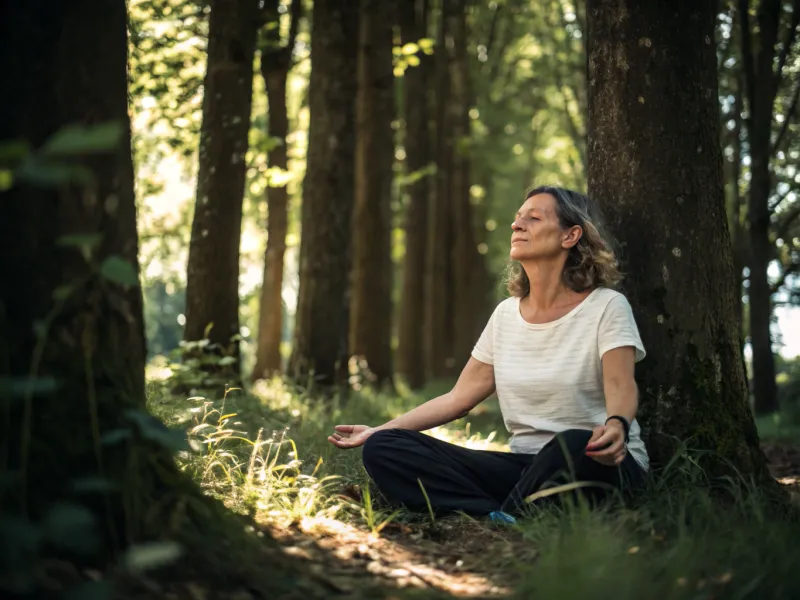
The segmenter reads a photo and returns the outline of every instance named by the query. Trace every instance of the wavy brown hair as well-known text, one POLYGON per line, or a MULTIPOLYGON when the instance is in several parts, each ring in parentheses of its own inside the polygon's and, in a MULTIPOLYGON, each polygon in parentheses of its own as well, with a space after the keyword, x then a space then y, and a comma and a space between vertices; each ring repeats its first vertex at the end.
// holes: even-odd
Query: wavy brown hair
MULTIPOLYGON (((528 191, 525 200, 539 194, 549 194, 556 200, 556 213, 562 228, 566 229, 578 225, 584 231, 577 244, 570 249, 562 275, 563 282, 569 288, 577 292, 581 292, 599 287, 607 287, 612 288, 623 279, 613 247, 613 241, 605 232, 602 216, 596 204, 586 196, 571 190, 550 186, 541 186, 528 191)), ((519 263, 515 262, 509 265, 507 286, 511 296, 524 297, 530 293, 530 282, 524 270, 519 263)))

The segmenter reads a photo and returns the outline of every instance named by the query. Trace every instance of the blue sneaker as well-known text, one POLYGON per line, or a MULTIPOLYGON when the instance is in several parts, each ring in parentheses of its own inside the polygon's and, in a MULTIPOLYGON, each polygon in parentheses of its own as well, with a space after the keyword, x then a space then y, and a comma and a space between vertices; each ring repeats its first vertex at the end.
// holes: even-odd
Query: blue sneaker
POLYGON ((497 523, 509 524, 513 524, 517 522, 516 518, 504 512, 500 511, 494 511, 488 514, 491 521, 497 523))

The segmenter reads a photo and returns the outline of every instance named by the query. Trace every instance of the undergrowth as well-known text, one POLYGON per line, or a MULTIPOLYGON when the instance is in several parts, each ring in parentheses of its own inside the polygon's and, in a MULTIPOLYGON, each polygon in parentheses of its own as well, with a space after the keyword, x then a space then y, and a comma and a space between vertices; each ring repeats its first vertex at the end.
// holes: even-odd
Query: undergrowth
MULTIPOLYGON (((567 503, 558 507, 538 508, 507 531, 536 549, 538 558, 522 562, 509 557, 505 568, 515 584, 515 597, 578 598, 754 599, 800 597, 800 543, 800 526, 793 511, 779 511, 749 482, 730 479, 710 482, 727 493, 711 495, 709 481, 685 446, 670 465, 652 477, 648 490, 626 506, 619 503, 592 510, 580 504, 567 503)), ((179 463, 208 493, 221 499, 231 509, 254 516, 257 520, 284 527, 314 519, 334 519, 351 523, 378 536, 390 522, 409 520, 408 514, 380 506, 360 464, 360 450, 339 451, 325 440, 335 423, 378 424, 429 398, 402 390, 390 396, 363 390, 348 397, 322 400, 299 389, 291 389, 278 380, 262 382, 246 394, 241 390, 221 390, 218 396, 177 397, 169 393, 168 381, 150 384, 149 409, 170 425, 187 429, 192 450, 179 454, 179 463), (345 493, 358 488, 359 494, 345 493)), ((498 407, 490 401, 482 407, 479 429, 474 427, 475 416, 429 432, 438 437, 476 448, 502 449, 506 437, 485 432, 502 430, 498 407)), ((487 529, 466 518, 461 522, 481 536, 487 529)))

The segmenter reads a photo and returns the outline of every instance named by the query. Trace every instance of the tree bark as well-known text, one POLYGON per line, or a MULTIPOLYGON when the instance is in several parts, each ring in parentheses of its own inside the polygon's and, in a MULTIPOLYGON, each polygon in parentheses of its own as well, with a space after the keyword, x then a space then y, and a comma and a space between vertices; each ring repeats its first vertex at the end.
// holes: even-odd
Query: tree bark
POLYGON ((187 269, 186 316, 184 338, 187 342, 209 339, 208 349, 237 359, 228 374, 235 379, 239 378, 239 341, 231 338, 239 334, 239 250, 246 169, 245 156, 247 151, 251 112, 254 55, 259 14, 257 0, 211 0, 207 67, 204 83, 203 116, 200 139, 197 190, 187 269))
MULTIPOLYGON (((428 325, 425 319, 425 294, 428 215, 431 191, 430 177, 426 175, 408 184, 407 191, 409 199, 405 227, 405 252, 398 331, 397 372, 405 377, 408 385, 413 389, 420 389, 425 383, 426 367, 424 333, 428 325)), ((403 81, 406 133, 405 142, 407 174, 419 173, 429 165, 431 157, 427 82, 429 81, 431 60, 424 52, 420 51, 416 54, 420 61, 419 65, 406 70, 403 81)), ((401 35, 403 44, 414 43, 427 36, 429 0, 400 2, 401 35)))
POLYGON ((472 94, 468 48, 465 0, 455 0, 451 17, 453 40, 453 59, 450 66, 451 96, 450 106, 453 131, 452 164, 449 189, 451 194, 452 218, 454 225, 454 242, 451 256, 453 272, 454 301, 451 309, 454 315, 453 330, 453 350, 454 368, 459 369, 466 363, 479 333, 477 329, 486 322, 480 323, 482 299, 479 287, 479 266, 484 257, 477 252, 475 225, 470 195, 472 149, 470 143, 471 123, 469 112, 472 105, 472 94))
MULTIPOLYGON (((68 156, 61 165, 90 169, 93 179, 87 186, 69 185, 48 186, 42 181, 16 181, 16 186, 0 195, 0 296, 0 402, 4 406, 0 450, 0 471, 20 474, 20 484, 3 489, 2 506, 38 518, 54 502, 69 497, 71 486, 79 479, 101 477, 118 486, 114 516, 120 517, 123 502, 129 507, 129 530, 118 532, 125 541, 144 521, 143 503, 157 482, 152 467, 169 469, 171 458, 166 452, 137 468, 130 458, 144 449, 141 445, 101 446, 100 434, 125 426, 127 411, 144 412, 144 376, 145 346, 137 258, 138 248, 126 72, 126 6, 123 0, 97 3, 83 0, 53 5, 40 1, 6 4, 0 11, 0 86, 11 91, 0 99, 0 143, 21 138, 37 149, 56 132, 69 125, 96 125, 114 121, 122 133, 120 141, 100 154, 68 156), (121 268, 126 275, 120 283, 108 278, 121 268)), ((42 162, 39 167, 53 169, 52 163, 42 162)))
POLYGON ((304 385, 312 374, 319 385, 329 387, 347 383, 350 243, 354 191, 355 99, 357 87, 356 70, 358 43, 358 4, 354 2, 341 3, 334 0, 318 0, 314 3, 311 52, 312 67, 309 86, 309 103, 310 117, 306 177, 304 181, 299 276, 299 292, 293 349, 289 373, 304 385))
POLYGON ((352 299, 350 317, 350 355, 366 362, 368 379, 379 386, 392 385, 392 260, 391 256, 392 228, 391 193, 394 156, 394 142, 391 124, 395 111, 394 81, 392 51, 393 42, 394 6, 390 0, 361 0, 361 23, 358 65, 358 90, 356 116, 355 199, 353 231, 352 299))
POLYGON ((689 441, 690 446, 714 452, 707 462, 710 473, 728 472, 724 458, 743 473, 766 477, 765 461, 758 444, 758 435, 748 406, 744 370, 740 354, 731 251, 724 206, 714 30, 717 3, 713 0, 677 0, 669 5, 652 2, 588 0, 589 109, 589 189, 606 212, 613 231, 621 238, 628 293, 649 357, 636 368, 641 391, 640 419, 653 463, 663 465, 674 455, 670 436, 689 441))
MULTIPOLYGON (((282 294, 284 259, 288 226, 288 194, 286 185, 273 185, 271 181, 266 191, 267 201, 267 242, 264 260, 264 273, 260 298, 259 325, 255 363, 252 375, 253 381, 282 372, 282 363, 280 351, 283 327, 283 309, 282 294)), ((281 43, 279 0, 269 0, 265 6, 268 27, 264 34, 265 43, 261 49, 261 73, 265 84, 269 105, 267 135, 280 141, 268 152, 268 167, 288 171, 287 142, 289 127, 286 85, 291 65, 296 33, 302 5, 301 0, 293 0, 289 39, 285 45, 281 43)))
POLYGON ((770 169, 772 124, 777 83, 773 69, 781 10, 781 0, 765 0, 760 3, 758 12, 759 48, 757 54, 752 51, 750 20, 747 14, 748 1, 744 0, 739 2, 742 33, 742 57, 745 67, 749 106, 747 125, 751 175, 747 209, 749 226, 749 321, 752 352, 754 408, 757 414, 767 414, 778 410, 777 390, 771 330, 772 310, 772 293, 767 271, 774 254, 770 233, 770 217, 769 200, 773 185, 770 169))
POLYGON ((450 253, 454 236, 452 221, 451 192, 450 188, 453 157, 453 126, 450 107, 450 68, 451 58, 447 46, 452 43, 452 22, 457 0, 441 0, 435 55, 435 138, 436 184, 435 194, 429 213, 428 244, 428 261, 426 293, 426 356, 431 378, 442 378, 450 375, 455 364, 453 356, 453 304, 454 296, 453 271, 450 253))

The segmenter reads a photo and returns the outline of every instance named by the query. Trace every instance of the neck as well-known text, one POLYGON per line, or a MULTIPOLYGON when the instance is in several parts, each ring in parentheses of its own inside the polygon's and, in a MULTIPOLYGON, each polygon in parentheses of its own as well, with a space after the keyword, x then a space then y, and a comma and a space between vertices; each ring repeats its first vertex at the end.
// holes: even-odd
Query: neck
POLYGON ((563 283, 562 275, 564 266, 563 261, 543 262, 538 261, 534 263, 521 263, 530 283, 530 290, 527 301, 532 308, 545 310, 553 307, 559 299, 571 292, 563 283))

